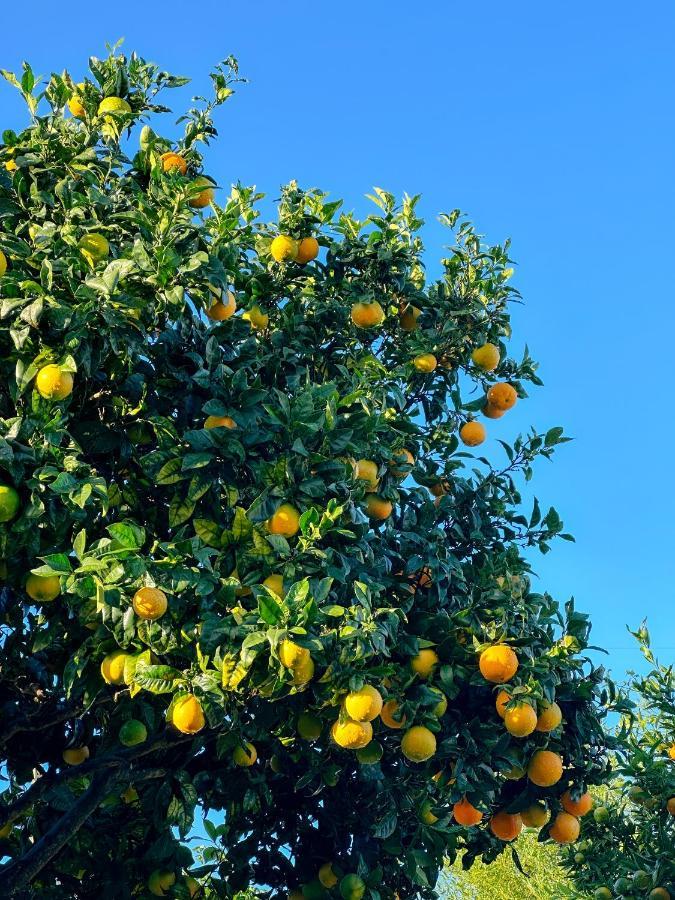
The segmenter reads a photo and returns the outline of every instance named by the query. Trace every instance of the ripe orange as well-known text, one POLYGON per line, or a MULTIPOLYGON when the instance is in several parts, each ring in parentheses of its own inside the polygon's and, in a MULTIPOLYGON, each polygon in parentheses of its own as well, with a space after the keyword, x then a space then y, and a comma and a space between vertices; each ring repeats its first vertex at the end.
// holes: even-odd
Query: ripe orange
POLYGON ((226 304, 221 300, 222 294, 214 291, 216 298, 210 307, 206 311, 207 317, 212 321, 223 321, 229 319, 236 311, 236 299, 233 293, 229 290, 226 294, 226 304))
POLYGON ((418 327, 417 320, 421 314, 421 310, 409 304, 399 310, 399 320, 402 330, 409 332, 416 330, 418 327))
POLYGON ((345 709, 349 717, 355 721, 360 722, 372 722, 381 712, 383 705, 382 697, 379 691, 371 685, 366 685, 359 690, 350 692, 346 697, 344 703, 345 709))
POLYGON ((578 818, 568 812, 559 812, 556 817, 550 830, 550 836, 556 843, 563 844, 571 843, 578 839, 580 831, 580 824, 578 818))
POLYGON ((93 264, 101 261, 109 255, 110 247, 108 240, 104 235, 95 232, 91 232, 82 236, 78 242, 78 247, 82 254, 93 264))
POLYGON ((310 651, 306 648, 302 647, 289 639, 285 639, 279 644, 278 651, 279 659, 284 667, 294 669, 306 665, 311 658, 310 651))
POLYGON ((509 814, 504 811, 499 811, 491 817, 489 825, 490 829, 495 836, 501 840, 506 841, 511 841, 517 838, 521 831, 523 826, 522 817, 518 814, 509 814))
POLYGON ((77 748, 65 749, 62 754, 62 758, 66 764, 75 766, 81 764, 87 760, 90 754, 88 746, 84 746, 77 748))
POLYGON ((548 820, 549 814, 547 807, 542 802, 536 802, 520 813, 524 825, 528 827, 539 828, 543 827, 548 820))
POLYGON ((472 447, 478 446, 483 443, 486 437, 486 429, 482 424, 476 421, 468 421, 460 429, 459 433, 461 441, 467 446, 472 447))
POLYGON ((472 353, 472 362, 484 371, 493 371, 499 365, 500 359, 500 355, 498 347, 491 343, 487 343, 477 348, 472 353))
POLYGON ((234 419, 228 416, 219 416, 209 415, 204 423, 204 429, 210 429, 220 427, 224 427, 230 429, 236 429, 238 426, 234 419))
POLYGON ((540 710, 537 722, 536 730, 542 732, 550 732, 559 726, 562 720, 562 711, 556 702, 549 703, 542 701, 539 705, 540 710))
POLYGON ((484 814, 477 809, 464 797, 461 801, 457 802, 453 805, 453 816, 458 824, 464 826, 472 826, 480 823, 484 814))
POLYGON ((181 155, 175 152, 167 152, 161 155, 160 159, 163 171, 167 173, 177 172, 181 175, 185 175, 187 171, 187 162, 181 155))
POLYGON ((561 797, 561 804, 566 812, 578 818, 582 817, 588 813, 593 807, 593 800, 590 794, 586 792, 581 795, 578 800, 574 800, 568 789, 561 797))
POLYGON ((242 319, 249 322, 250 326, 255 330, 262 330, 266 329, 269 323, 269 315, 262 310, 258 305, 254 305, 242 314, 242 319))
POLYGON ((518 658, 515 652, 509 647, 502 644, 487 647, 481 654, 479 660, 479 669, 485 679, 494 683, 504 683, 513 678, 519 667, 518 658))
POLYGON ((380 715, 380 719, 384 725, 391 729, 400 729, 406 725, 406 715, 399 717, 399 711, 400 705, 398 701, 394 699, 390 699, 384 703, 380 715))
POLYGON ((346 749, 351 749, 355 750, 364 748, 372 740, 373 730, 370 721, 358 722, 348 718, 342 721, 338 720, 333 724, 331 731, 331 736, 336 744, 346 749))
POLYGON ((531 704, 526 702, 522 702, 505 711, 504 722, 507 731, 512 735, 516 737, 526 737, 534 732, 537 722, 537 715, 531 704))
POLYGON ((352 321, 356 326, 364 328, 371 328, 381 324, 385 318, 385 313, 380 303, 376 301, 370 302, 357 302, 352 305, 351 312, 351 317, 352 321))
POLYGON ((37 602, 50 602, 56 599, 60 595, 61 591, 60 579, 57 575, 51 576, 40 576, 31 573, 26 580, 25 588, 26 592, 31 598, 37 602))
POLYGON ((319 251, 319 243, 315 237, 305 237, 300 240, 295 260, 299 264, 303 265, 314 260, 317 256, 319 251))
POLYGON ((446 494, 450 487, 448 480, 440 480, 428 488, 432 495, 438 498, 446 494))
POLYGON ((298 510, 289 503, 282 503, 267 521, 267 528, 271 534, 278 534, 287 537, 293 537, 299 531, 300 514, 298 510))
POLYGON ((374 493, 372 493, 367 496, 365 503, 366 512, 369 517, 378 521, 384 521, 390 516, 393 510, 393 506, 391 502, 374 493))
POLYGON ((149 587, 143 587, 136 592, 132 601, 134 610, 139 618, 153 621, 162 617, 166 612, 168 605, 166 594, 160 589, 149 587))
POLYGON ((497 695, 495 704, 498 715, 503 719, 505 715, 505 708, 507 703, 510 702, 510 697, 506 691, 502 689, 497 695))
POLYGON ((119 97, 114 96, 104 98, 100 103, 98 107, 98 115, 113 114, 127 114, 131 113, 131 108, 127 101, 119 97))
POLYGON ((273 258, 276 262, 287 262, 294 261, 298 255, 299 245, 299 241, 287 235, 278 235, 272 241, 270 247, 270 251, 273 258))
POLYGON ((354 465, 354 470, 356 478, 365 482, 370 491, 375 491, 379 487, 378 466, 374 461, 366 459, 360 459, 354 465))
POLYGON ((38 392, 45 399, 61 401, 72 393, 73 387, 73 376, 71 373, 62 371, 58 365, 50 364, 41 368, 38 372, 35 381, 35 385, 38 392))
POLYGON ((671 797, 667 802, 666 806, 667 810, 671 815, 675 816, 675 797, 671 797))
POLYGON ((283 576, 280 574, 272 574, 264 579, 263 584, 265 586, 274 593, 282 600, 286 593, 283 581, 283 576))
POLYGON ((435 754, 437 746, 436 737, 430 730, 423 726, 412 726, 404 735, 401 741, 401 750, 404 756, 409 760, 413 762, 424 762, 430 758, 435 754))
POLYGON ((398 468, 395 466, 400 465, 407 467, 415 466, 415 459, 412 453, 407 448, 403 448, 394 452, 392 460, 389 465, 391 473, 395 478, 401 479, 406 477, 409 473, 409 468, 407 470, 398 468))
POLYGON ((529 763, 527 771, 529 780, 540 787, 549 787, 555 784, 561 779, 563 771, 563 761, 559 754, 549 750, 537 750, 532 756, 529 763))
POLYGON ((129 655, 122 650, 116 650, 106 655, 101 663, 100 669, 102 677, 107 684, 120 685, 124 683, 124 676, 125 664, 129 655))
POLYGON ((246 742, 243 746, 239 745, 235 748, 232 754, 232 760, 237 766, 244 767, 252 767, 257 760, 258 756, 256 747, 251 742, 246 742))
POLYGON ((505 382, 494 384, 487 393, 487 400, 489 405, 498 410, 503 411, 511 409, 515 404, 517 400, 517 394, 514 388, 509 384, 505 382))
POLYGON ((194 734, 203 729, 206 723, 202 707, 198 698, 192 694, 188 694, 175 702, 171 711, 170 721, 176 729, 183 733, 190 734, 194 734))
POLYGON ((675 744, 668 749, 668 755, 671 760, 675 760, 675 744))
POLYGON ((190 186, 190 195, 188 203, 192 208, 201 209, 211 204, 215 198, 214 183, 208 178, 204 176, 200 176, 193 180, 190 186))
POLYGON ((424 353, 416 356, 413 361, 413 365, 417 371, 426 374, 433 372, 437 365, 437 359, 435 355, 431 353, 424 353))
POLYGON ((665 888, 659 886, 654 888, 649 895, 649 900, 671 900, 671 895, 669 891, 665 888))
POLYGON ((505 414, 505 410, 500 410, 487 403, 482 410, 483 414, 486 418, 495 419, 499 419, 505 414))
POLYGON ((422 679, 428 679, 433 673, 439 662, 439 658, 436 652, 430 648, 424 648, 419 651, 417 655, 410 660, 410 669, 422 679))
MULTIPOLYGON (((86 111, 81 101, 81 98, 78 94, 74 93, 68 101, 67 103, 69 110, 74 117, 79 118, 85 118, 86 114, 86 111)), ((75 86, 81 91, 84 87, 84 83, 79 83, 75 86)))

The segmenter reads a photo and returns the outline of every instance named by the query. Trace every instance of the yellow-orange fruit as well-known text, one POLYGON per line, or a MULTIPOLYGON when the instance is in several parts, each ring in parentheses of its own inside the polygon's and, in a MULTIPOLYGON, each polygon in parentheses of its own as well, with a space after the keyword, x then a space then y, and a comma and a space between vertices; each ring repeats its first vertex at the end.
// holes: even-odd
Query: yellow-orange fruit
POLYGON ((475 364, 484 371, 493 371, 499 365, 500 359, 500 355, 498 347, 491 343, 487 343, 477 348, 472 353, 472 359, 475 364))
POLYGON ((26 592, 31 598, 37 602, 50 602, 57 598, 61 592, 60 579, 57 575, 51 576, 40 576, 31 573, 26 580, 25 588, 26 592))
POLYGON ((499 644, 486 648, 481 654, 479 660, 479 669, 485 679, 494 683, 504 683, 510 680, 516 674, 519 665, 516 653, 509 646, 499 644))
POLYGON ((100 669, 102 677, 107 684, 120 685, 124 683, 124 674, 126 661, 129 655, 122 650, 116 650, 106 655, 101 663, 100 669))
POLYGON ((528 827, 539 828, 543 827, 548 820, 549 814, 548 810, 543 803, 536 802, 520 813, 524 825, 528 827))
POLYGON ((505 715, 505 710, 506 704, 510 703, 510 697, 506 691, 502 690, 501 689, 497 695, 495 704, 496 710, 499 716, 503 719, 505 715))
POLYGON ((258 756, 256 747, 248 741, 244 746, 238 745, 234 750, 232 754, 232 760, 237 766, 244 767, 252 767, 257 760, 258 756))
POLYGON ((563 844, 572 843, 578 839, 580 831, 579 819, 567 812, 559 812, 556 817, 550 829, 549 835, 556 843, 563 844))
POLYGON ((366 303, 358 302, 353 304, 351 310, 351 317, 352 321, 356 326, 364 328, 371 328, 381 324, 385 318, 385 313, 380 303, 376 301, 366 303))
POLYGON ((399 312, 399 322, 403 331, 410 332, 415 330, 419 327, 417 321, 418 318, 421 314, 421 310, 411 305, 408 305, 399 312))
POLYGON ((476 421, 465 422, 460 429, 459 433, 461 441, 467 446, 472 447, 478 446, 483 443, 486 437, 486 429, 482 424, 476 421))
POLYGON ((331 729, 331 735, 335 743, 346 749, 360 749, 366 746, 372 740, 373 732, 371 723, 368 721, 359 722, 349 718, 342 721, 338 720, 334 723, 331 729))
POLYGON ((504 717, 504 723, 507 731, 512 735, 516 737, 526 737, 534 732, 537 722, 537 715, 530 703, 522 702, 506 710, 504 717))
POLYGON ((190 734, 194 734, 203 729, 206 723, 202 707, 200 702, 196 696, 189 694, 179 699, 175 702, 171 711, 171 722, 176 729, 183 733, 190 734))
POLYGON ((455 820, 459 825, 466 826, 472 826, 480 823, 483 817, 483 813, 478 810, 464 797, 461 801, 457 802, 453 805, 453 815, 455 820))
POLYGON ((565 811, 578 818, 582 817, 588 813, 593 807, 593 799, 588 792, 583 793, 577 800, 573 799, 569 791, 565 791, 561 798, 561 803, 565 811))
POLYGON ((531 758, 528 767, 527 772, 529 780, 540 787, 549 787, 555 784, 561 779, 563 770, 563 764, 562 759, 557 753, 547 750, 537 750, 531 758))
POLYGON ((295 239, 287 235, 279 235, 271 241, 270 250, 273 259, 278 262, 285 262, 294 261, 298 254, 299 246, 299 242, 295 239))
POLYGON ((394 699, 390 699, 384 703, 380 714, 380 718, 384 725, 391 729, 400 729, 404 727, 406 723, 406 716, 399 717, 400 704, 394 699))
POLYGON ((390 462, 389 467, 392 475, 397 478, 404 478, 409 474, 409 470, 400 469, 396 466, 402 465, 407 467, 411 467, 415 465, 415 459, 412 453, 406 448, 394 452, 394 459, 390 462))
POLYGON ((167 152, 161 155, 160 159, 163 171, 166 173, 177 172, 182 175, 185 175, 187 171, 187 162, 180 154, 173 152, 167 152))
POLYGON ((365 482, 370 491, 376 491, 379 485, 378 466, 374 461, 366 459, 359 459, 354 465, 354 470, 356 478, 365 482))
POLYGON ((515 404, 517 400, 517 394, 514 388, 509 384, 505 382, 494 384, 487 393, 487 400, 489 405, 498 410, 505 411, 511 409, 515 404))
POLYGON ((283 577, 281 574, 271 574, 262 582, 269 590, 276 594, 282 600, 286 593, 284 588, 283 577))
POLYGON ((223 302, 222 297, 217 297, 212 304, 206 311, 207 317, 213 321, 223 321, 229 319, 236 311, 236 299, 234 295, 231 291, 226 291, 226 302, 223 302))
POLYGON ((300 514, 298 510, 289 503, 282 503, 267 521, 267 528, 271 534, 276 534, 288 537, 293 537, 299 531, 300 514))
POLYGON ((204 423, 204 428, 209 429, 220 427, 224 427, 230 429, 236 429, 237 427, 235 420, 228 416, 221 416, 209 415, 204 423))
POLYGON ((140 619, 153 620, 161 618, 166 612, 168 605, 166 594, 161 590, 157 588, 147 587, 143 587, 136 592, 132 601, 134 610, 140 619))
POLYGON ((675 816, 675 796, 668 799, 666 806, 667 810, 670 814, 675 816))
POLYGON ((425 648, 420 650, 416 656, 411 659, 410 664, 411 670, 421 678, 426 679, 430 677, 439 662, 439 658, 436 652, 430 648, 425 648))
POLYGON ((393 506, 391 502, 374 493, 370 493, 365 500, 365 507, 367 515, 371 518, 380 521, 386 520, 391 514, 393 510, 393 506))
POLYGON ((262 310, 258 305, 254 305, 247 310, 242 314, 242 319, 249 322, 250 326, 255 330, 262 331, 266 329, 269 323, 269 315, 262 310))
POLYGON ((193 208, 200 209, 204 208, 213 202, 215 197, 214 184, 206 176, 200 176, 191 182, 191 194, 188 201, 189 205, 193 208))
POLYGON ((482 410, 483 414, 486 418, 495 419, 499 419, 505 414, 505 410, 500 410, 487 403, 482 410))
POLYGON ((490 829, 495 836, 501 840, 506 841, 511 841, 518 837, 522 829, 523 825, 522 819, 519 814, 510 814, 504 811, 500 811, 493 815, 489 824, 490 829))
POLYGON ((435 754, 437 746, 436 736, 430 730, 423 726, 412 726, 404 735, 401 741, 401 750, 404 756, 409 760, 415 762, 424 762, 430 758, 435 754))
POLYGON ((433 372, 437 366, 437 359, 435 355, 431 353, 424 353, 416 356, 413 361, 413 365, 417 371, 426 374, 433 372))
POLYGON ((83 746, 78 748, 67 749, 63 751, 62 756, 63 759, 66 764, 75 766, 81 764, 88 759, 90 754, 87 746, 83 746))
POLYGON ((302 647, 289 639, 285 639, 279 644, 278 651, 278 656, 283 666, 293 669, 306 664, 310 657, 310 651, 306 648, 302 647))
POLYGON ((305 237, 299 241, 297 253, 295 259, 296 263, 303 265, 314 260, 317 256, 319 251, 319 245, 317 239, 313 237, 305 237))
POLYGON ((562 720, 562 711, 556 702, 550 703, 542 702, 540 705, 539 717, 538 715, 536 730, 542 732, 548 732, 553 730, 559 726, 562 720))
POLYGON ((371 722, 380 714, 383 706, 383 701, 380 692, 374 687, 370 685, 366 685, 359 690, 350 692, 345 699, 345 709, 350 718, 358 722, 371 722))
POLYGON ((43 398, 51 400, 63 400, 72 393, 74 380, 72 374, 61 370, 59 366, 54 364, 50 364, 41 368, 38 372, 35 381, 35 385, 38 392, 43 398))

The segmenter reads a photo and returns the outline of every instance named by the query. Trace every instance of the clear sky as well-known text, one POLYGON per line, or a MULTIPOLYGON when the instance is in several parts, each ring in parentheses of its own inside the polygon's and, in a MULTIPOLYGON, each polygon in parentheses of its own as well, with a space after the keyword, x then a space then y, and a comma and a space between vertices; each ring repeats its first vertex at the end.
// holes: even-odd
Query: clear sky
MULTIPOLYGON (((674 370, 673 366, 675 206, 675 5, 669 0, 544 3, 531 0, 474 3, 349 0, 333 3, 117 1, 112 6, 64 0, 58 4, 6 4, 0 22, 0 68, 16 69, 26 57, 40 73, 67 69, 81 77, 89 54, 105 55, 105 42, 125 37, 125 45, 173 72, 195 78, 183 99, 207 89, 206 74, 213 62, 234 53, 249 81, 219 115, 221 139, 211 150, 209 171, 223 186, 239 179, 277 197, 278 186, 294 177, 305 187, 319 186, 361 213, 368 209, 363 196, 374 184, 395 192, 422 193, 430 270, 446 237, 435 214, 460 206, 493 242, 511 235, 518 268, 514 282, 527 300, 514 319, 514 348, 528 342, 546 385, 490 429, 509 440, 531 423, 542 429, 561 423, 576 440, 562 449, 553 465, 542 462, 534 480, 540 502, 555 504, 578 543, 556 545, 549 557, 534 559, 542 584, 562 601, 574 593, 579 607, 592 613, 595 642, 611 649, 610 666, 617 676, 640 661, 624 628, 647 616, 662 661, 675 661, 673 510, 674 370)), ((19 127, 24 116, 12 88, 0 86, 2 127, 19 127)), ((168 94, 177 111, 182 97, 168 94)))

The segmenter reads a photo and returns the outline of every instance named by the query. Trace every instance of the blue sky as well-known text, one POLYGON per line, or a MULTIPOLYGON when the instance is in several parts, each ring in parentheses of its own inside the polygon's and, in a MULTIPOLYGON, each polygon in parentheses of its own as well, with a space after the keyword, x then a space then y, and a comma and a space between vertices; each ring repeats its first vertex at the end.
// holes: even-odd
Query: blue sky
MULTIPOLYGON (((3 9, 0 66, 15 70, 26 57, 40 73, 67 69, 81 77, 89 54, 104 55, 106 42, 125 37, 125 47, 195 80, 184 98, 205 89, 210 65, 232 52, 250 81, 220 115, 221 137, 210 152, 210 171, 224 186, 239 179, 277 197, 278 185, 295 177, 304 187, 319 186, 361 213, 368 209, 363 196, 375 184, 397 193, 422 193, 430 270, 447 236, 435 214, 460 206, 493 242, 511 235, 518 268, 514 282, 527 301, 514 317, 514 351, 528 342, 546 385, 491 429, 508 440, 531 423, 542 429, 561 423, 576 440, 561 450, 554 465, 542 463, 534 479, 540 501, 555 504, 578 543, 559 543, 548 557, 534 559, 542 584, 563 602, 571 593, 594 620, 593 641, 611 649, 610 666, 617 676, 640 661, 624 626, 647 616, 662 661, 675 661, 673 520, 675 490, 672 472, 674 371, 672 366, 674 217, 675 7, 671 2, 534 3, 366 2, 329 3, 118 2, 103 16, 96 5, 64 1, 48 13, 29 16, 18 3, 3 9)), ((24 116, 12 89, 0 86, 3 127, 20 127, 24 116)))

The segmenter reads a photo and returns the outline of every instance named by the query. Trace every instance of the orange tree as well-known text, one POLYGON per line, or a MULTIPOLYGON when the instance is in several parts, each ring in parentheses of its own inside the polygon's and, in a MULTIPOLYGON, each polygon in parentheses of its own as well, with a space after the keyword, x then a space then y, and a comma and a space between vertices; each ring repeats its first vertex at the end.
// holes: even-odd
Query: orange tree
POLYGON ((613 780, 606 793, 606 802, 585 819, 581 843, 567 853, 566 866, 580 888, 594 892, 598 900, 648 897, 652 900, 668 900, 675 895, 675 676, 671 666, 665 667, 654 658, 647 628, 643 626, 635 634, 651 669, 645 676, 634 676, 630 685, 635 706, 618 731, 619 743, 613 780))
POLYGON ((533 820, 557 840, 573 839, 576 816, 560 820, 561 796, 602 780, 607 766, 600 673, 583 660, 590 626, 586 616, 532 590, 524 552, 565 534, 556 510, 524 512, 517 482, 564 440, 560 427, 501 442, 507 458, 498 466, 466 449, 510 434, 508 411, 537 378, 532 358, 509 359, 509 246, 486 246, 458 211, 441 217, 456 236, 436 282, 425 277, 415 199, 374 191, 375 213, 361 222, 317 190, 284 187, 273 226, 258 220, 256 191, 239 185, 220 203, 199 149, 216 137, 211 113, 232 94, 238 75, 232 58, 212 72, 214 99, 198 98, 175 142, 140 122, 161 108, 156 93, 184 83, 134 55, 127 59, 115 50, 76 84, 66 72, 38 87, 27 64, 20 78, 3 73, 25 96, 32 119, 24 132, 4 131, 0 158, 1 340, 0 555, 3 561, 0 743, 9 784, 0 797, 4 894, 42 897, 231 895, 251 887, 265 897, 429 898, 445 858, 492 860, 533 820), (195 869, 188 842, 196 808, 224 811, 201 865, 195 869))

